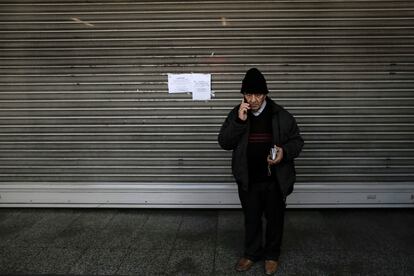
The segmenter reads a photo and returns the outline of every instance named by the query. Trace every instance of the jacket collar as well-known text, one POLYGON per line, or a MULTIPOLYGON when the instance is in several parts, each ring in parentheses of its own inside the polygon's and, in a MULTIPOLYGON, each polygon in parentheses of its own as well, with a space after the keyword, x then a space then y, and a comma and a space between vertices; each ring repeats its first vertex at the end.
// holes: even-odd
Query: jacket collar
POLYGON ((282 107, 274 102, 270 97, 266 97, 267 104, 270 106, 272 113, 277 113, 282 110, 282 107))

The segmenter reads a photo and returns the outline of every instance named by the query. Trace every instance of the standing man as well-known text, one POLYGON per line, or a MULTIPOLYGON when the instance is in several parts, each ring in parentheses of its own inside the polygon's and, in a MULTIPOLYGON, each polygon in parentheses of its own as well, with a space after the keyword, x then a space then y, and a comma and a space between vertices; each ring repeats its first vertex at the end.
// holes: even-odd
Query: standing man
POLYGON ((298 156, 302 149, 304 142, 300 135, 299 129, 293 116, 283 108, 267 97, 268 90, 265 78, 257 68, 248 70, 242 82, 241 91, 243 98, 240 105, 236 106, 229 114, 222 126, 218 137, 218 141, 221 147, 226 150, 232 150, 232 171, 238 186, 238 191, 244 215, 245 236, 244 247, 244 256, 238 260, 235 269, 240 272, 249 270, 257 260, 265 259, 265 275, 274 275, 277 269, 282 239, 286 197, 292 192, 295 179, 294 159, 298 156), (266 220, 265 238, 262 237, 262 218, 263 214, 266 220))

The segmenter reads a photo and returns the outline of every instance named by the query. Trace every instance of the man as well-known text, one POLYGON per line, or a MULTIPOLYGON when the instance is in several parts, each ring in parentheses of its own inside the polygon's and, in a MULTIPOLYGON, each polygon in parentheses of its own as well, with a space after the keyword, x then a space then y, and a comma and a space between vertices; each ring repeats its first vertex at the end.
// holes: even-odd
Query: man
POLYGON ((242 102, 231 111, 222 126, 218 138, 220 146, 226 150, 233 150, 232 157, 232 171, 238 186, 238 191, 244 215, 245 236, 244 247, 244 256, 236 263, 236 270, 240 272, 249 270, 255 262, 261 259, 265 259, 265 275, 273 275, 277 269, 282 239, 286 197, 292 192, 295 179, 294 159, 298 156, 302 149, 304 142, 300 135, 299 129, 293 116, 283 108, 267 97, 268 90, 265 78, 257 68, 248 70, 242 82, 241 91, 243 98, 242 102), (262 218, 263 214, 266 220, 265 238, 263 244, 262 218))

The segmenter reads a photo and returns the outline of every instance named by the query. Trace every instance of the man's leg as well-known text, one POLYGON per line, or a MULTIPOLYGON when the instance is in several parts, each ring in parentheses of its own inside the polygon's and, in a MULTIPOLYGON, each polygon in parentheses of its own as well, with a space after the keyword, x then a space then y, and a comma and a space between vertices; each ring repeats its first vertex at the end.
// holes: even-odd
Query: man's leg
POLYGON ((257 261, 262 258, 263 251, 263 247, 262 243, 263 239, 262 226, 262 217, 264 205, 263 204, 263 200, 261 196, 263 192, 257 191, 250 191, 246 192, 239 188, 239 195, 241 203, 243 209, 245 225, 245 257, 253 261, 257 261))
POLYGON ((282 195, 280 191, 279 187, 268 190, 265 196, 265 206, 264 210, 266 221, 266 239, 265 243, 264 256, 266 260, 273 260, 277 261, 279 258, 281 248, 283 232, 284 224, 285 203, 282 195))

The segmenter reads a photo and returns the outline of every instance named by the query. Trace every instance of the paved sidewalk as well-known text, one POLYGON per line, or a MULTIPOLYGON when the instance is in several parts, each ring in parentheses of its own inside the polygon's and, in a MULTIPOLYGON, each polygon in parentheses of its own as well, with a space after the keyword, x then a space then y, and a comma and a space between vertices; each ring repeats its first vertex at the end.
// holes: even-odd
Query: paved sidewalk
MULTIPOLYGON (((23 275, 235 275, 263 275, 263 262, 258 262, 248 273, 238 273, 234 271, 234 264, 242 252, 243 226, 241 210, 135 209, 0 209, 0 274, 23 275)), ((346 209, 296 210, 287 209, 284 242, 280 266, 277 275, 408 275, 414 275, 414 209, 346 209)))

